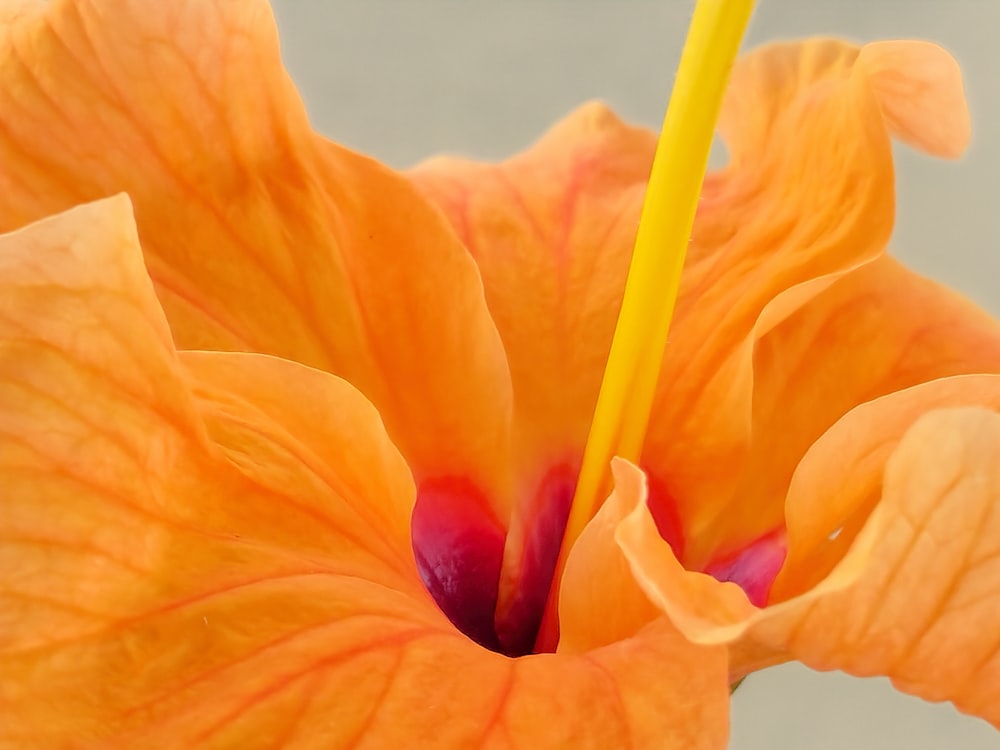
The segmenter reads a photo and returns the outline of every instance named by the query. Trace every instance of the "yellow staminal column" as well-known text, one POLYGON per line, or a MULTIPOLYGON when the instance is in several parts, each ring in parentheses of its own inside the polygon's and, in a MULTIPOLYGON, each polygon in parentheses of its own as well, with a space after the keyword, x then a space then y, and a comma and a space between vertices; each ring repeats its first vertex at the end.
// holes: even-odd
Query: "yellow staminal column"
POLYGON ((557 637, 556 609, 559 584, 569 549, 605 499, 609 489, 610 461, 615 455, 637 463, 641 453, 686 254, 720 107, 728 76, 754 5, 753 0, 699 0, 694 12, 652 166, 621 307, 597 403, 536 649, 551 650, 557 637))

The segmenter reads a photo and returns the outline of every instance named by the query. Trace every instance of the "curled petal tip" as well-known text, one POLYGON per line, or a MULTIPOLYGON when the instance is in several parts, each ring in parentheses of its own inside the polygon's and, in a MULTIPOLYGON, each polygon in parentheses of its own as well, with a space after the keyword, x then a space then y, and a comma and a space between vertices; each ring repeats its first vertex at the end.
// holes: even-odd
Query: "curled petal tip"
POLYGON ((862 49, 861 57, 891 133, 901 140, 931 155, 952 159, 960 157, 968 146, 971 136, 971 122, 959 64, 950 53, 933 43, 921 41, 888 41, 869 44, 862 49))

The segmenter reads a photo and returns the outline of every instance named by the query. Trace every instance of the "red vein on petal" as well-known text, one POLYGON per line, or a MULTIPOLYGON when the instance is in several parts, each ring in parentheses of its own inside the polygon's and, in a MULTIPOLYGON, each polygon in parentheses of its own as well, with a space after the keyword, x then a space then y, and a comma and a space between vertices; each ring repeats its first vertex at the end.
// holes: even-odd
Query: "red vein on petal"
MULTIPOLYGON (((159 164, 162 174, 169 176, 179 191, 201 207, 214 220, 214 224, 242 252, 242 256, 251 262, 262 275, 293 309, 305 313, 300 303, 301 291, 288 289, 267 266, 251 245, 245 241, 205 196, 205 192, 201 187, 190 182, 187 176, 177 171, 150 134, 146 125, 138 120, 135 114, 127 104, 129 100, 116 85, 117 78, 109 74, 98 54, 89 33, 85 31, 80 35, 90 48, 92 54, 86 59, 81 59, 63 38, 55 27, 49 22, 53 40, 57 41, 69 58, 76 61, 81 70, 86 70, 90 95, 102 99, 104 103, 131 125, 133 133, 145 146, 150 156, 159 164), (94 85, 92 78, 93 72, 88 69, 87 63, 95 63, 103 80, 101 85, 94 85)), ((315 318, 315 311, 308 311, 311 315, 303 315, 314 343, 318 344, 321 351, 325 349, 326 342, 318 334, 320 329, 315 318)), ((79 26, 86 28, 82 16, 79 16, 79 26)), ((80 11, 74 6, 70 6, 71 10, 80 11)))
POLYGON ((296 682, 313 674, 321 673, 331 668, 348 662, 360 656, 402 646, 420 638, 427 631, 413 631, 392 638, 375 640, 321 660, 305 669, 285 675, 264 689, 256 692, 221 717, 213 724, 193 738, 195 742, 205 741, 223 729, 230 723, 238 719, 262 701, 277 694, 296 682))
MULTIPOLYGON (((38 593, 19 591, 10 587, 10 583, 6 583, 4 587, 0 592, 0 597, 8 597, 25 601, 38 603, 62 610, 105 623, 114 621, 117 615, 88 609, 78 604, 55 598, 55 595, 49 595, 38 593)), ((4 653, 17 653, 22 650, 11 651, 4 648, 4 653)), ((39 645, 33 648, 44 648, 39 645)), ((23 650, 31 651, 31 648, 23 650)))
MULTIPOLYGON (((342 743, 340 750, 352 750, 358 746, 374 723, 378 715, 399 675, 400 669, 405 659, 406 651, 402 647, 395 655, 392 666, 387 670, 386 680, 378 694, 371 703, 371 709, 362 724, 351 738, 342 743)), ((384 669, 380 674, 386 674, 384 669)))
POLYGON ((602 674, 605 683, 611 686, 616 700, 616 711, 627 741, 621 750, 628 750, 635 747, 635 741, 633 735, 631 724, 626 715, 625 702, 616 676, 605 666, 599 662, 592 652, 584 652, 577 655, 584 663, 602 674))
MULTIPOLYGON (((193 675, 138 704, 132 705, 123 715, 130 716, 152 709, 177 694, 221 676, 233 669, 244 666, 268 653, 329 628, 335 628, 360 619, 371 619, 375 623, 384 621, 412 626, 413 622, 405 618, 385 613, 353 613, 337 619, 312 624, 284 634, 256 647, 225 663, 221 663, 193 675)), ((418 630, 414 629, 406 632, 434 633, 432 628, 426 627, 418 630)))
MULTIPOLYGON (((329 463, 320 459, 315 453, 281 426, 279 431, 272 433, 265 432, 254 423, 234 415, 220 412, 219 419, 237 427, 242 431, 266 440, 276 447, 280 448, 337 498, 350 508, 358 519, 370 527, 380 541, 385 541, 380 534, 387 520, 382 516, 366 512, 374 505, 359 497, 357 490, 342 481, 336 473, 322 470, 329 467, 329 463)), ((332 521, 319 511, 301 503, 275 490, 270 490, 276 496, 287 498, 286 503, 301 510, 308 515, 326 519, 327 524, 332 521)), ((387 542, 386 547, 405 569, 412 567, 412 558, 387 542)), ((246 407, 253 408, 253 404, 239 397, 238 401, 246 407)), ((228 457, 233 454, 223 447, 228 457)), ((352 537, 359 541, 361 537, 352 537)))
POLYGON ((517 659, 505 659, 507 670, 504 679, 495 699, 496 705, 493 711, 483 724, 483 732, 476 742, 469 747, 484 747, 487 741, 499 725, 506 733, 506 726, 504 715, 516 681, 517 659))
MULTIPOLYGON (((107 384, 132 407, 141 412, 157 417, 160 422, 171 427, 189 442, 196 442, 197 434, 194 429, 194 425, 188 422, 188 415, 169 412, 159 408, 160 399, 151 399, 134 391, 123 383, 107 375, 107 371, 94 364, 78 358, 54 343, 39 339, 23 340, 8 338, 5 342, 19 342, 35 348, 40 348, 60 358, 73 369, 82 371, 92 377, 96 381, 107 384)), ((16 379, 11 373, 5 373, 4 382, 16 385, 51 403, 59 405, 69 414, 73 415, 86 426, 92 425, 66 404, 59 400, 36 383, 26 378, 16 379)), ((0 310, 0 321, 8 323, 0 310)), ((106 435, 105 431, 101 429, 96 431, 106 435)))
POLYGON ((100 547, 92 542, 81 540, 58 539, 51 537, 35 536, 20 532, 16 534, 0 533, 0 537, 5 543, 13 545, 36 546, 60 549, 68 554, 75 553, 84 556, 96 557, 113 563, 119 567, 139 577, 148 577, 152 575, 152 571, 138 566, 126 558, 116 556, 112 551, 100 547))

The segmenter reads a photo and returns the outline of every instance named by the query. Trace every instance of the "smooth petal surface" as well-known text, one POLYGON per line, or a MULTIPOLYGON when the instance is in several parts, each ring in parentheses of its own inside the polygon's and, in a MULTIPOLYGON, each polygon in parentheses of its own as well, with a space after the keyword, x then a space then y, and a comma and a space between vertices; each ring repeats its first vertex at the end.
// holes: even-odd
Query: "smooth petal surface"
POLYGON ((666 544, 660 543, 648 511, 637 505, 616 532, 643 590, 694 641, 709 644, 730 643, 732 675, 735 679, 755 669, 796 657, 819 669, 841 668, 859 675, 888 674, 900 688, 931 700, 952 700, 963 710, 997 723, 995 692, 997 663, 995 586, 1000 585, 993 562, 1000 544, 1000 530, 995 522, 998 492, 994 476, 1000 451, 994 439, 1000 426, 996 413, 972 405, 1000 411, 1000 376, 972 375, 941 379, 887 396, 851 411, 812 447, 797 470, 787 497, 789 554, 769 607, 755 608, 739 588, 681 568, 666 544))
POLYGON ((184 0, 167 3, 144 0, 60 0, 4 5, 6 18, 0 37, 0 232, 81 203, 123 191, 132 198, 147 264, 179 347, 263 352, 288 358, 344 376, 374 402, 419 479, 456 472, 479 484, 494 512, 505 517, 510 384, 502 347, 487 310, 476 266, 443 220, 406 181, 373 162, 327 142, 312 132, 303 106, 281 65, 273 19, 265 0, 184 0))
POLYGON ((954 58, 938 46, 928 42, 908 41, 884 41, 866 45, 859 55, 859 60, 865 67, 891 132, 896 137, 928 153, 948 158, 957 158, 963 153, 971 138, 971 119, 965 100, 960 67, 954 58))
POLYGON ((350 384, 323 372, 261 354, 176 353, 143 265, 127 199, 120 197, 74 210, 0 238, 0 478, 5 492, 0 517, 0 748, 242 748, 523 747, 723 748, 726 740, 725 654, 693 646, 669 627, 578 656, 547 655, 512 660, 479 648, 452 627, 423 590, 410 551, 409 518, 416 493, 410 471, 384 432, 376 411, 350 384))
POLYGON ((904 437, 887 464, 881 500, 843 564, 852 566, 854 553, 867 559, 855 585, 784 610, 762 620, 754 632, 755 639, 783 649, 817 669, 842 669, 857 675, 889 675, 900 689, 933 701, 950 700, 961 710, 982 717, 1000 728, 1000 523, 1000 414, 984 409, 970 408, 932 412, 918 421, 904 437))
POLYGON ((805 452, 841 417, 857 405, 918 384, 960 374, 1000 372, 1000 323, 960 295, 908 270, 886 255, 840 278, 755 343, 754 356, 753 439, 749 459, 739 479, 739 495, 703 533, 715 545, 718 554, 726 554, 783 525, 786 511, 785 500, 791 478, 805 452))
POLYGON ((574 484, 552 478, 576 476, 610 344, 656 137, 648 131, 629 127, 601 104, 591 102, 553 127, 533 148, 498 165, 444 157, 425 162, 410 173, 414 180, 444 211, 481 269, 490 310, 502 337, 513 381, 516 502, 505 546, 497 617, 503 640, 532 644, 555 560, 548 552, 558 548, 574 484), (552 533, 538 535, 539 526, 551 527, 552 533))
MULTIPOLYGON (((935 154, 951 155, 961 148, 964 100, 954 61, 936 46, 903 42, 862 48, 832 39, 764 47, 736 63, 720 126, 730 150, 730 165, 706 180, 642 462, 669 507, 677 504, 683 526, 686 563, 700 568, 744 538, 729 540, 739 524, 719 524, 743 499, 737 496, 755 428, 754 344, 846 273, 880 256, 891 233, 894 207, 890 134, 895 134, 935 154), (950 113, 943 124, 931 115, 947 107, 950 113)), ((534 492, 539 474, 558 461, 578 462, 608 349, 655 142, 653 133, 626 126, 601 105, 589 104, 570 116, 524 154, 496 166, 442 158, 419 166, 411 173, 420 186, 441 206, 481 267, 486 293, 512 366, 517 434, 538 466, 529 466, 509 546, 517 547, 520 518, 531 518, 546 500, 534 492)))
MULTIPOLYGON (((884 115, 889 93, 874 84, 867 49, 835 40, 819 39, 796 43, 769 45, 746 55, 734 68, 719 126, 730 153, 730 165, 706 183, 687 264, 683 287, 661 377, 661 388, 643 462, 654 474, 664 466, 688 533, 687 564, 700 568, 722 543, 718 529, 710 528, 743 503, 741 477, 756 430, 750 405, 757 399, 753 351, 755 343, 845 273, 879 256, 885 249, 894 217, 894 194, 890 134, 898 129, 884 115)), ((926 67, 892 68, 900 81, 913 76, 919 99, 911 103, 911 112, 927 112, 943 100, 964 108, 960 79, 924 79, 926 67)), ((908 121, 912 132, 935 129, 930 117, 908 121)), ((916 57, 924 47, 898 43, 916 57)), ((892 65, 880 57, 882 77, 892 65)), ((947 56, 935 47, 928 55, 947 56)), ((747 535, 770 529, 747 529, 747 535)), ((729 530, 740 528, 735 518, 729 530)))
POLYGON ((559 653, 579 653, 628 638, 661 615, 661 611, 652 604, 635 580, 627 559, 615 540, 615 531, 629 510, 647 502, 648 494, 645 477, 639 469, 620 459, 615 459, 612 469, 615 480, 615 489, 573 546, 567 561, 560 586, 558 607, 560 627, 558 649, 559 653))
POLYGON ((444 211, 481 269, 488 303, 501 335, 510 364, 514 391, 518 454, 526 479, 525 493, 532 495, 543 474, 560 461, 577 466, 589 426, 614 327, 655 141, 653 133, 626 125, 605 106, 595 102, 583 106, 556 125, 529 150, 497 165, 446 157, 436 158, 417 166, 409 175, 444 211))

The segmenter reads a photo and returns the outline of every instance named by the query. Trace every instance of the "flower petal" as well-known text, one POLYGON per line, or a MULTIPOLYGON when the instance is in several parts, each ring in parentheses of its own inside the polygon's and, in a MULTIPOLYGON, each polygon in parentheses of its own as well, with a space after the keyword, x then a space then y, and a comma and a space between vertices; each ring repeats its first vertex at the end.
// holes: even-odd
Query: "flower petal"
MULTIPOLYGON (((883 253, 893 221, 893 177, 889 132, 940 154, 959 126, 942 129, 924 115, 950 103, 964 107, 960 81, 943 50, 925 45, 859 47, 830 39, 802 43, 769 46, 742 59, 735 68, 721 126, 731 151, 731 165, 706 181, 642 463, 680 511, 692 565, 707 565, 719 542, 709 528, 731 505, 751 439, 754 343, 842 275, 883 253), (904 113, 899 93, 907 81, 915 98, 904 113)), ((527 485, 518 491, 525 505, 515 518, 509 548, 518 548, 519 518, 538 514, 538 483, 553 463, 578 461, 607 353, 655 140, 654 134, 625 126, 600 105, 591 104, 572 115, 526 153, 495 167, 446 158, 419 166, 412 175, 443 209, 481 266, 488 298, 512 365, 518 442, 525 455, 539 458, 524 473, 527 485)))
POLYGON ((653 133, 626 125, 605 106, 595 102, 583 106, 553 127, 533 148, 498 165, 438 157, 413 169, 411 177, 444 211, 482 270, 487 300, 503 341, 513 380, 516 501, 504 550, 497 617, 501 640, 517 649, 533 645, 556 557, 572 495, 573 479, 577 474, 613 332, 655 141, 653 133))
POLYGON ((862 49, 859 59, 865 66, 888 125, 894 136, 930 154, 947 158, 958 158, 964 151, 971 137, 971 121, 963 90, 961 71, 955 59, 943 49, 929 42, 909 41, 888 41, 869 44, 862 49))
MULTIPOLYGON (((768 608, 754 607, 740 588, 730 583, 721 583, 706 574, 684 570, 667 545, 661 542, 647 509, 636 505, 615 533, 643 591, 694 642, 709 644, 730 643, 730 674, 735 680, 753 670, 792 658, 797 654, 782 637, 800 637, 791 622, 804 618, 818 602, 862 586, 871 566, 880 566, 880 547, 871 543, 873 532, 861 529, 878 528, 887 511, 877 509, 894 504, 881 490, 885 465, 911 427, 921 416, 938 409, 977 405, 1000 411, 1000 375, 968 375, 945 378, 894 393, 853 409, 818 440, 802 460, 792 480, 787 499, 788 556, 773 589, 768 608)), ((823 642, 824 626, 820 618, 815 622, 814 645, 823 642)))
MULTIPOLYGON (((688 537, 687 564, 698 567, 708 564, 719 542, 716 530, 708 528, 741 502, 741 476, 756 425, 750 409, 755 395, 754 344, 844 274, 878 257, 884 250, 892 228, 894 195, 890 131, 896 127, 885 118, 885 93, 873 82, 872 55, 882 62, 877 75, 885 76, 893 61, 847 43, 823 39, 763 47, 736 63, 719 126, 732 155, 729 166, 706 182, 702 198, 643 462, 655 478, 666 483, 678 504, 688 537)), ((936 101, 961 99, 960 80, 941 77, 917 89, 928 108, 936 101)), ((915 117, 909 120, 912 132, 933 132, 935 125, 915 117)), ((891 68, 901 80, 910 74, 908 70, 891 68)), ((757 535, 771 530, 758 527, 746 532, 757 535)))
POLYGON ((761 621, 754 633, 755 639, 786 650, 815 669, 842 669, 856 675, 889 675, 900 689, 933 701, 950 700, 961 710, 982 717, 1000 728, 1000 554, 1000 414, 979 407, 932 412, 919 420, 903 438, 887 464, 881 501, 841 565, 863 565, 856 584, 805 603, 789 602, 790 606, 761 621))
POLYGON ((739 479, 740 492, 702 532, 719 554, 726 554, 784 523, 786 495, 791 477, 802 456, 838 419, 859 404, 930 380, 968 373, 1000 373, 1000 324, 961 295, 909 271, 886 255, 842 277, 756 342, 754 353, 753 441, 746 467, 739 479))
POLYGON ((956 158, 967 145, 970 127, 960 68, 948 51, 930 42, 913 40, 882 41, 859 46, 834 39, 817 38, 801 42, 771 43, 743 57, 734 68, 719 125, 734 161, 755 160, 756 154, 778 135, 770 127, 801 96, 803 89, 830 76, 842 75, 858 64, 872 89, 892 135, 933 155, 949 158, 956 158))
POLYGON ((615 531, 630 508, 646 504, 648 495, 645 476, 639 469, 620 459, 615 459, 612 468, 615 479, 615 489, 571 549, 560 584, 559 603, 559 653, 579 653, 631 637, 661 614, 649 600, 637 584, 627 560, 615 540, 615 531))
POLYGON ((386 747, 662 747, 720 750, 726 742, 724 655, 693 647, 675 633, 656 631, 580 656, 544 655, 514 661, 483 650, 453 629, 423 589, 410 553, 409 514, 416 494, 410 472, 383 430, 377 412, 352 386, 326 373, 261 354, 185 353, 179 362, 143 264, 127 200, 118 198, 83 207, 0 238, 0 482, 5 492, 0 531, 0 701, 4 708, 0 745, 56 750, 65 747, 307 748, 386 747))
POLYGON ((207 446, 207 438, 196 417, 193 401, 181 384, 168 329, 157 304, 136 248, 135 230, 127 197, 119 196, 98 204, 81 207, 52 220, 0 238, 0 469, 3 485, 2 534, 3 602, 0 606, 0 643, 5 651, 35 648, 40 643, 82 637, 104 626, 103 600, 140 594, 129 590, 158 553, 163 534, 151 520, 162 515, 167 501, 153 486, 176 474, 184 443, 207 446))
POLYGON ((1000 375, 982 374, 945 378, 896 392, 857 407, 840 420, 811 447, 796 469, 789 487, 786 508, 789 542, 789 554, 784 568, 775 583, 774 596, 776 601, 789 599, 813 587, 834 570, 847 552, 879 501, 885 465, 902 438, 918 419, 932 410, 977 406, 1000 411, 1000 375))
POLYGON ((0 232, 84 202, 125 190, 134 203, 146 260, 179 346, 272 353, 339 374, 358 386, 376 405, 419 478, 458 472, 481 486, 497 513, 505 515, 510 385, 502 347, 487 311, 476 266, 442 219, 405 180, 373 162, 327 142, 311 131, 303 106, 281 65, 273 18, 264 0, 157 1, 66 0, 25 6, 0 31, 0 232))
POLYGON ((579 463, 611 340, 655 140, 653 133, 626 125, 602 104, 594 102, 584 105, 554 126, 529 150, 497 165, 441 156, 417 166, 410 176, 444 211, 481 269, 490 310, 497 324, 510 363, 515 403, 515 429, 519 459, 530 481, 527 494, 532 494, 542 475, 559 462, 579 463))

